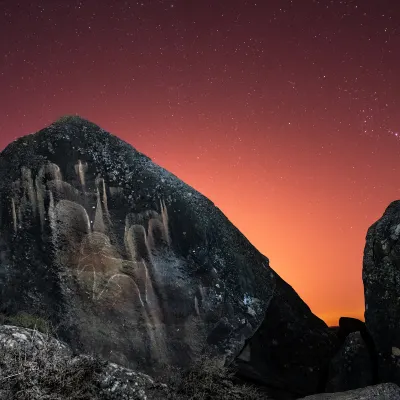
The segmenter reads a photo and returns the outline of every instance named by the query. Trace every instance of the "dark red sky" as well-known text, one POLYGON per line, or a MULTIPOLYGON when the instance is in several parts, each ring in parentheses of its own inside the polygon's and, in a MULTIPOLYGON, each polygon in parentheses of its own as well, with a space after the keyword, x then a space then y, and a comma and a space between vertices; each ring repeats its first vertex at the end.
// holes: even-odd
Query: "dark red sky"
POLYGON ((309 0, 228 0, 56 1, 27 1, 0 0, 0 150, 17 137, 39 130, 64 114, 79 114, 122 138, 210 198, 270 261, 273 268, 294 287, 317 315, 334 324, 340 315, 363 316, 362 255, 367 228, 379 217, 390 202, 400 197, 400 133, 400 7, 396 0, 313 1, 309 0))

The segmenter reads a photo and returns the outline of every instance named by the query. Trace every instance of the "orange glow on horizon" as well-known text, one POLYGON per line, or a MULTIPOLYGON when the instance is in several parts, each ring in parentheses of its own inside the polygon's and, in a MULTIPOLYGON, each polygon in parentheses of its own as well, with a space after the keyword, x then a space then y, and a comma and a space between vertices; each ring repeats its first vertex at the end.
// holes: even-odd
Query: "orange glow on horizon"
MULTIPOLYGON (((379 218, 392 199, 389 193, 387 204, 382 204, 382 199, 365 201, 365 195, 361 190, 356 198, 347 199, 351 189, 351 182, 343 181, 339 167, 320 164, 319 175, 312 181, 307 178, 306 166, 299 170, 295 181, 276 180, 272 175, 257 176, 262 161, 243 157, 242 167, 237 175, 228 170, 232 162, 222 146, 208 149, 207 157, 197 158, 194 146, 171 144, 164 146, 164 152, 155 156, 153 160, 211 199, 258 250, 269 258, 271 267, 287 282, 292 286, 313 312, 331 326, 337 325, 341 316, 353 317, 364 321, 364 298, 362 278, 362 259, 367 229, 379 218), (329 181, 333 188, 323 186, 322 181, 329 181), (360 204, 365 213, 360 213, 360 204)), ((287 175, 294 167, 287 168, 289 157, 280 161, 280 174, 287 175)), ((152 149, 144 144, 139 150, 152 157, 152 149)), ((343 160, 346 152, 342 149, 337 156, 343 160)), ((133 144, 134 140, 127 132, 124 137, 133 144)), ((347 145, 347 153, 355 150, 347 145)), ((274 157, 270 162, 272 167, 276 161, 274 157)), ((279 173, 274 167, 273 174, 279 173)))

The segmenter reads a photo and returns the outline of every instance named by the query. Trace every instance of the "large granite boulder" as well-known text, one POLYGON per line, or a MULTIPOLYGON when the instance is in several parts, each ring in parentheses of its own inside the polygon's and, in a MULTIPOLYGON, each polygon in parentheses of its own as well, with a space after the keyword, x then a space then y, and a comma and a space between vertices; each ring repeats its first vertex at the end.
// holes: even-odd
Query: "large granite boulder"
POLYGON ((373 373, 373 366, 371 357, 367 346, 362 337, 360 332, 356 331, 348 335, 341 349, 333 358, 330 363, 328 380, 325 391, 329 393, 346 391, 365 387, 374 384, 373 373))
POLYGON ((239 355, 244 360, 252 378, 300 394, 315 393, 319 384, 324 386, 324 377, 330 357, 337 351, 337 338, 319 318, 315 317, 293 289, 270 268, 268 259, 257 251, 212 202, 121 140, 80 117, 67 117, 36 133, 16 140, 0 154, 0 311, 10 320, 21 312, 48 320, 55 327, 58 336, 78 352, 93 353, 122 366, 155 375, 164 371, 166 365, 188 367, 205 353, 218 358, 221 363, 229 364, 239 355))
POLYGON ((263 322, 258 330, 247 342, 246 346, 236 361, 239 368, 239 375, 255 381, 280 390, 275 393, 277 398, 291 398, 284 396, 290 393, 294 396, 302 396, 324 390, 328 374, 329 362, 339 348, 339 343, 335 333, 331 331, 323 321, 313 314, 308 306, 297 294, 291 286, 275 274, 276 285, 273 297, 269 305, 263 322))
POLYGON ((20 138, 9 145, 0 155, 0 312, 10 316, 21 311, 48 319, 57 329, 57 334, 77 351, 96 354, 123 366, 153 373, 164 370, 165 365, 187 366, 200 355, 206 352, 220 357, 222 363, 231 362, 262 323, 275 287, 274 276, 266 258, 257 251, 212 202, 121 140, 80 117, 67 117, 36 133, 20 138))
POLYGON ((379 382, 394 382, 400 385, 400 259, 400 201, 395 201, 390 204, 381 218, 368 229, 363 262, 363 277, 365 297, 365 319, 367 328, 374 342, 378 358, 379 382))

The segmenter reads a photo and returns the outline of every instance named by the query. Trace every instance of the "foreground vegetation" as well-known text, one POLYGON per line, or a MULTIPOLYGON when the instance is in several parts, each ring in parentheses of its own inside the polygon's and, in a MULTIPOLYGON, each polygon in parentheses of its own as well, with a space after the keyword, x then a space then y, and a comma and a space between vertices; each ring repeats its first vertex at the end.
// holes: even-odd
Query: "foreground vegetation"
MULTIPOLYGON (((235 400, 259 400, 267 398, 254 388, 246 385, 234 385, 233 380, 234 371, 220 366, 217 362, 210 358, 203 358, 189 370, 183 371, 170 367, 163 383, 154 381, 140 373, 128 372, 129 379, 122 379, 120 374, 117 378, 110 376, 109 363, 92 356, 73 356, 61 351, 55 340, 48 333, 47 324, 41 321, 41 327, 46 334, 37 334, 39 346, 34 343, 33 336, 27 339, 23 333, 14 335, 18 338, 13 346, 0 335, 0 400, 110 400, 115 399, 124 400, 151 400, 155 399, 198 400, 218 399, 235 400), (30 341, 28 346, 21 345, 25 339, 30 341)), ((25 315, 12 320, 30 326, 37 320, 33 317, 25 315)))

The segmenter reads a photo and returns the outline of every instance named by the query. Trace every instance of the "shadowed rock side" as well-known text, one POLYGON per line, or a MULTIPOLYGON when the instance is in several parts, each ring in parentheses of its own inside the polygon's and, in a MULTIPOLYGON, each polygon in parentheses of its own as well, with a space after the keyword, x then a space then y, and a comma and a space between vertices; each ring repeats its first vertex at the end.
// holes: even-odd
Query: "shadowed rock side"
POLYGON ((276 280, 275 292, 267 310, 264 321, 256 333, 247 341, 247 345, 237 359, 239 374, 260 383, 289 392, 298 397, 324 390, 328 372, 329 362, 337 350, 339 344, 335 333, 330 330, 324 322, 313 314, 308 306, 304 303, 291 286, 275 274, 276 280))
POLYGON ((348 335, 341 349, 333 358, 330 363, 328 380, 325 391, 329 393, 346 391, 365 387, 373 384, 373 367, 371 358, 366 344, 364 341, 360 332, 356 331, 348 335))
MULTIPOLYGON (((343 347, 347 338, 348 338, 350 334, 358 332, 360 336, 360 339, 365 347, 369 355, 370 361, 365 364, 367 365, 371 365, 372 369, 371 371, 360 371, 360 375, 372 372, 372 382, 369 383, 372 385, 379 383, 378 374, 378 366, 377 355, 374 343, 372 338, 368 331, 364 322, 355 318, 349 317, 340 317, 339 321, 339 325, 336 332, 338 338, 341 346, 343 347)), ((362 387, 364 385, 360 383, 358 387, 362 387)))
POLYGON ((162 370, 164 365, 187 366, 205 351, 220 356, 221 362, 231 362, 262 323, 275 287, 275 277, 266 260, 209 200, 124 142, 82 118, 65 118, 38 132, 16 140, 0 154, 0 312, 10 315, 23 311, 49 319, 58 329, 58 335, 76 350, 88 353, 93 352, 124 366, 154 373, 162 370))
POLYGON ((366 245, 364 250, 363 269, 363 277, 366 309, 365 318, 367 328, 373 339, 378 357, 378 364, 379 382, 386 382, 390 381, 400 384, 400 263, 400 201, 395 201, 390 204, 381 218, 369 228, 366 239, 366 245))

